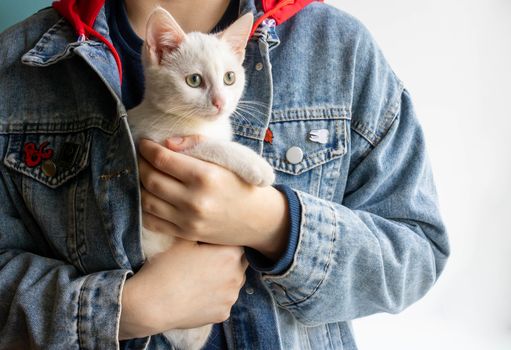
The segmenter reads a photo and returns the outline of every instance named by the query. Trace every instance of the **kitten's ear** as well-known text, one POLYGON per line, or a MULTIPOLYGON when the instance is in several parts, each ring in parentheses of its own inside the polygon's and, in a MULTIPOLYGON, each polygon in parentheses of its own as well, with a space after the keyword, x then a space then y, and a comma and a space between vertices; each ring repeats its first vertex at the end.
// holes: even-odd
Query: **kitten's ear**
POLYGON ((184 39, 186 35, 179 25, 168 11, 158 6, 149 17, 146 28, 146 34, 145 47, 149 60, 153 64, 161 64, 162 57, 165 52, 170 52, 176 49, 184 39))
POLYGON ((226 29, 222 32, 217 34, 221 39, 229 43, 242 62, 244 58, 245 48, 251 32, 253 23, 253 14, 249 12, 239 18, 232 24, 226 29))

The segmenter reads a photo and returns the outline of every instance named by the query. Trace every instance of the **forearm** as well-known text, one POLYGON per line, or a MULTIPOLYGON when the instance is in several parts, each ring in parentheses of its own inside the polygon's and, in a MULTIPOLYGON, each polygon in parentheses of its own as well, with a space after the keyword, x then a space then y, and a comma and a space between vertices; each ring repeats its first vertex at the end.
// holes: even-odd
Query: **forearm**
POLYGON ((449 252, 449 244, 439 209, 433 177, 426 150, 422 131, 415 117, 409 95, 404 91, 400 99, 394 120, 380 141, 369 146, 369 151, 359 152, 368 148, 366 139, 353 134, 351 148, 358 154, 363 154, 363 159, 353 159, 355 166, 351 167, 342 197, 330 201, 297 190, 302 211, 299 234, 299 240, 292 265, 282 274, 268 274, 263 277, 278 304, 292 312, 299 321, 308 324, 314 324, 348 320, 378 312, 398 312, 423 296, 436 281, 446 262, 449 252))
POLYGON ((412 224, 387 219, 369 212, 352 210, 342 205, 323 200, 298 191, 303 210, 299 242, 294 261, 290 268, 282 275, 267 275, 263 277, 278 304, 292 312, 299 321, 309 325, 349 320, 378 312, 398 312, 424 295, 434 283, 445 262, 445 253, 437 249, 431 237, 441 237, 443 226, 412 224))

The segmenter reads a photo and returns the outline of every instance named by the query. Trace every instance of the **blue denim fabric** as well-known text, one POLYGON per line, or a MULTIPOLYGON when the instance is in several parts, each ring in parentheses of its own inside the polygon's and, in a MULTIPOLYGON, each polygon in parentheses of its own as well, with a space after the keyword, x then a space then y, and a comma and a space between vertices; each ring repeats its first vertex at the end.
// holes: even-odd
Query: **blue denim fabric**
MULTIPOLYGON (((434 285, 450 253, 422 133, 409 96, 365 28, 350 16, 325 4, 313 3, 272 32, 272 41, 278 36, 279 44, 270 46, 264 34, 248 43, 246 59, 247 87, 244 99, 261 102, 258 113, 232 119, 237 141, 262 154, 276 170, 278 183, 285 184, 296 192, 302 209, 298 245, 291 267, 279 275, 248 269, 246 283, 224 327, 229 349, 356 349, 349 320, 380 312, 397 313, 423 296, 434 285), (286 160, 287 149, 295 146, 303 150, 303 159, 294 165, 286 160), (329 130, 325 142, 310 141, 311 130, 329 130), (263 141, 268 126, 274 135, 272 144, 263 141)), ((80 349, 169 349, 168 343, 160 336, 118 343, 117 337, 121 292, 125 279, 141 267, 139 187, 135 150, 126 120, 126 111, 119 98, 120 88, 114 59, 104 45, 95 41, 77 42, 71 27, 49 8, 0 34, 0 344, 0 348, 80 349), (24 154, 27 143, 40 147, 53 150, 54 169, 45 165, 30 166, 24 154)), ((242 12, 252 11, 258 17, 262 10, 251 0, 241 1, 242 12)), ((103 11, 94 25, 98 32, 109 35, 103 11)))

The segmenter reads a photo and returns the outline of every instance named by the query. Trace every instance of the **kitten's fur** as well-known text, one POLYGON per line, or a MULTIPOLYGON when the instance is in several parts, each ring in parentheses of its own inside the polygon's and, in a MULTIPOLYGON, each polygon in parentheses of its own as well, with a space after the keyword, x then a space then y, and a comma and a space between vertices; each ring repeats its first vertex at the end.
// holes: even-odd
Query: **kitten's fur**
MULTIPOLYGON (((184 152, 195 157, 218 164, 234 172, 247 182, 259 186, 269 186, 274 180, 273 170, 265 160, 250 149, 231 141, 232 133, 229 117, 235 110, 244 88, 245 76, 242 65, 247 40, 251 29, 253 18, 251 14, 244 15, 223 32, 215 35, 196 33, 185 34, 169 13, 161 8, 157 8, 148 20, 145 44, 143 48, 143 60, 146 86, 144 98, 141 104, 128 112, 128 118, 135 141, 141 137, 148 138, 160 143, 170 136, 199 135, 206 136, 206 141, 184 152), (185 77, 197 73, 203 77, 203 85, 194 89, 186 83, 185 77), (235 83, 229 86, 224 83, 225 72, 234 72, 236 79, 235 83), (215 103, 223 107, 214 107, 215 103)), ((166 331, 165 335, 177 349, 198 350, 206 343, 212 325, 208 325, 195 329, 166 331)), ((165 250, 173 243, 173 236, 154 233, 144 228, 142 232, 142 248, 147 258, 165 250)))

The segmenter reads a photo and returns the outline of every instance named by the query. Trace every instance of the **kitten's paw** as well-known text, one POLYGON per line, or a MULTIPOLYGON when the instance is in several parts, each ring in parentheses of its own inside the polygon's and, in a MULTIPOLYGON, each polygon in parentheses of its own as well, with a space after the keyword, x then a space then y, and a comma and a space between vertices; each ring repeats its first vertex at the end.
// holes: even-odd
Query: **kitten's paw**
POLYGON ((247 167, 243 173, 239 174, 243 180, 250 184, 261 187, 269 186, 273 183, 275 179, 275 175, 271 166, 263 159, 258 159, 254 162, 250 165, 252 166, 247 167))
POLYGON ((275 180, 275 176, 274 171, 270 164, 269 164, 265 161, 263 161, 260 167, 261 177, 261 181, 257 185, 261 187, 269 186, 269 185, 273 184, 275 180))

